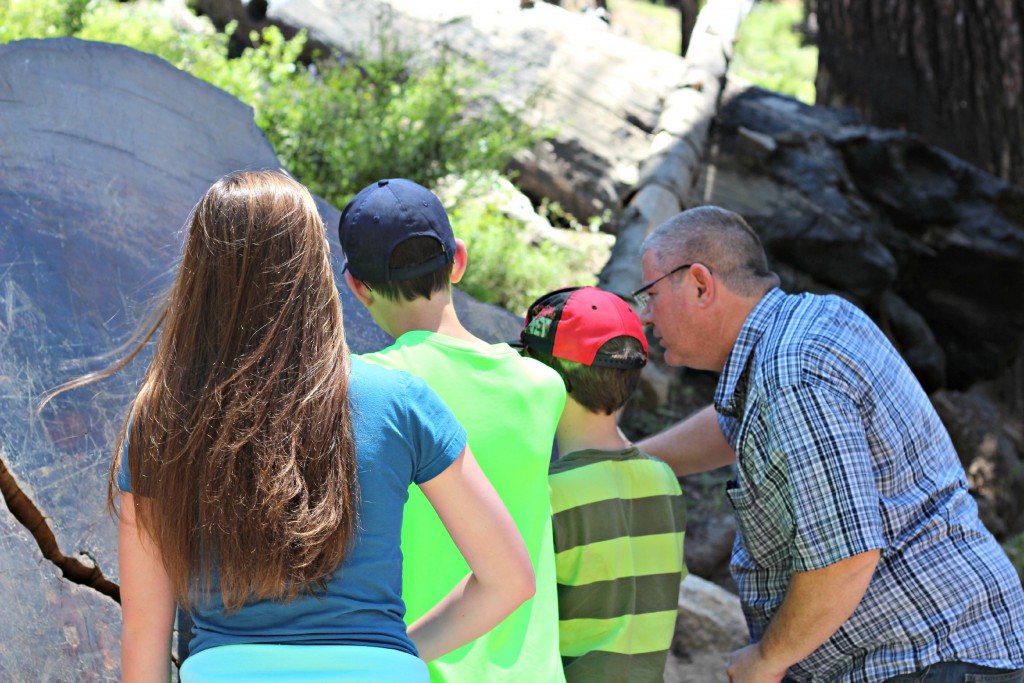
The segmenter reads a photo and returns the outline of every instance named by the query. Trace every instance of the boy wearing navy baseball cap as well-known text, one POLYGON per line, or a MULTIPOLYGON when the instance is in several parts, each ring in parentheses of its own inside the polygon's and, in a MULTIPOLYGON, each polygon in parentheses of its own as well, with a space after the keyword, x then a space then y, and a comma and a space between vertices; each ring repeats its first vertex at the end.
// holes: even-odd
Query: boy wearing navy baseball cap
POLYGON ((686 514, 681 491, 674 473, 665 463, 636 449, 618 429, 617 415, 636 388, 647 359, 647 340, 637 313, 618 296, 591 286, 561 289, 542 296, 529 307, 520 339, 524 354, 552 367, 563 379, 568 397, 555 434, 561 458, 550 466, 549 481, 559 590, 560 646, 567 682, 623 681, 661 683, 676 620, 679 585, 685 573, 683 548, 686 514))
MULTIPOLYGON (((492 344, 477 338, 463 326, 454 307, 452 285, 461 279, 468 261, 466 245, 455 237, 444 207, 434 193, 409 179, 382 179, 361 190, 342 212, 338 234, 346 257, 345 282, 379 325, 396 340, 391 346, 362 358, 422 377, 441 397, 467 430, 472 453, 513 517, 530 554, 536 573, 536 595, 490 631, 458 650, 428 663, 432 683, 511 683, 521 681, 562 683, 564 679, 558 648, 557 589, 547 477, 556 424, 565 401, 565 388, 556 373, 542 364, 522 357, 506 343, 492 344)), ((407 625, 419 618, 466 576, 469 568, 419 487, 411 487, 402 527, 403 585, 407 625)))

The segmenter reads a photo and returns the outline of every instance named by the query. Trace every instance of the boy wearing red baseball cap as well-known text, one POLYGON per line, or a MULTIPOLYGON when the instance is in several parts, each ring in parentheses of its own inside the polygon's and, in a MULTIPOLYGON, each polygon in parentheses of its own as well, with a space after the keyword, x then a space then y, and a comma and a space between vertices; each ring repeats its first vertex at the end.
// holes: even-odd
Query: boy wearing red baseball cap
POLYGON ((686 513, 677 477, 665 463, 636 449, 618 429, 617 415, 635 389, 647 359, 647 342, 642 325, 634 310, 616 295, 591 287, 559 289, 541 297, 529 307, 521 337, 523 353, 553 368, 564 380, 568 397, 555 434, 561 458, 551 465, 549 473, 559 598, 560 649, 567 682, 623 681, 661 683, 676 620, 679 585, 684 574, 683 547, 686 513))

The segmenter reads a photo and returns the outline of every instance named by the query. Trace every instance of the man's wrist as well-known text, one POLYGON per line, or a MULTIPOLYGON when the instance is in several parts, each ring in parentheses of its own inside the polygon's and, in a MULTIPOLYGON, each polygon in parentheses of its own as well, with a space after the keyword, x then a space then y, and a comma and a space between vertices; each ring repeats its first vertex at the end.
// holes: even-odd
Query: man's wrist
POLYGON ((784 677, 790 666, 796 663, 782 653, 778 652, 778 648, 772 646, 770 639, 766 637, 756 643, 756 651, 760 664, 760 668, 774 675, 784 677))

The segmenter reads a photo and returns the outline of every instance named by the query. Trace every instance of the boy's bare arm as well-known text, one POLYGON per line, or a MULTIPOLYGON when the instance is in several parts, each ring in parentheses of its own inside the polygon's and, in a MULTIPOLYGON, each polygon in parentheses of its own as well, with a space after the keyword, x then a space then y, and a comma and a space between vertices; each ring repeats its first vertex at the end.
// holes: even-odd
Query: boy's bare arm
POLYGON ((735 463, 736 454, 725 438, 719 426, 713 406, 708 406, 695 414, 675 425, 636 444, 641 450, 662 459, 671 466, 677 476, 688 475, 713 469, 735 463))

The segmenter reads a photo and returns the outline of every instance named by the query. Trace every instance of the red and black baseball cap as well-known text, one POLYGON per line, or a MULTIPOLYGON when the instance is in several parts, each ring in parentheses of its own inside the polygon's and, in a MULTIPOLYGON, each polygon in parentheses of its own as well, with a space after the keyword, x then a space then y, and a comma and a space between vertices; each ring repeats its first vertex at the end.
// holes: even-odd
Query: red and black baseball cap
POLYGON ((555 357, 591 366, 631 369, 643 367, 646 363, 648 345, 642 324, 637 314, 623 299, 612 293, 588 286, 564 288, 543 295, 528 307, 523 330, 520 335, 521 345, 551 354, 555 357), (627 335, 639 341, 644 351, 644 358, 621 359, 608 356, 600 351, 601 347, 613 338, 627 335))

